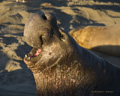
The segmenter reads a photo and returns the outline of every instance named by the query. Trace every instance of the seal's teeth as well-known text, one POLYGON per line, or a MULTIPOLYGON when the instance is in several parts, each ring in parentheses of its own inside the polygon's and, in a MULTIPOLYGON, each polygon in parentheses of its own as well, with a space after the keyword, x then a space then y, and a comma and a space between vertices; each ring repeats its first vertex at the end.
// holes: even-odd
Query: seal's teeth
POLYGON ((29 56, 25 55, 25 59, 26 58, 29 56))
POLYGON ((29 57, 26 59, 30 60, 32 58, 29 57))

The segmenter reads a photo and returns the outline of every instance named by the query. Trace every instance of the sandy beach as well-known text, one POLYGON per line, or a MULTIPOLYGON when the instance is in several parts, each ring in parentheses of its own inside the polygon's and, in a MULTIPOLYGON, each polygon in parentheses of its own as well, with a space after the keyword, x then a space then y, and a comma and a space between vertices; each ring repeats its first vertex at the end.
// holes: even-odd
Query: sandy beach
MULTIPOLYGON (((16 0, 0 0, 0 96, 36 96, 36 88, 34 79, 32 73, 27 67, 23 61, 24 55, 28 53, 31 49, 31 47, 26 44, 23 37, 24 27, 25 24, 28 18, 31 14, 40 11, 38 10, 44 11, 51 12, 56 16, 58 25, 60 28, 66 32, 70 32, 72 30, 76 28, 90 25, 95 26, 110 26, 114 24, 119 24, 120 22, 120 1, 118 0, 107 0, 104 2, 105 0, 25 0, 25 2, 22 2, 22 0, 19 0, 17 3, 16 0)), ((120 57, 115 57, 100 53, 96 52, 95 53, 109 62, 110 62, 119 66, 120 66, 120 57)))

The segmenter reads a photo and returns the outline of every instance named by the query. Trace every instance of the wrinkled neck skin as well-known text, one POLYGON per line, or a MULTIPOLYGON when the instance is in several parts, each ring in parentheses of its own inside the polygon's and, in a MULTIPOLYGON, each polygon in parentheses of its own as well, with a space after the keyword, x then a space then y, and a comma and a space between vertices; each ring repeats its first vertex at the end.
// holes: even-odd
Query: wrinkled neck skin
POLYGON ((61 62, 61 64, 58 64, 39 73, 33 73, 35 78, 37 88, 38 96, 80 96, 81 93, 81 96, 85 96, 91 93, 91 90, 95 90, 94 89, 96 86, 96 74, 89 69, 90 68, 86 69, 82 67, 78 60, 68 60, 72 62, 66 62, 66 63, 71 65, 66 65, 65 62, 61 62), (87 90, 87 94, 86 92, 87 90))

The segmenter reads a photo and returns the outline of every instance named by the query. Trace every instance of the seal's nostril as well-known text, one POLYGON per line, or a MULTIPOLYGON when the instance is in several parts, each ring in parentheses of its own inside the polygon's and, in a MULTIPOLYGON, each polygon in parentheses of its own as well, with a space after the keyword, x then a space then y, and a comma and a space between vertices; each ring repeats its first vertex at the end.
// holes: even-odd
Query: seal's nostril
POLYGON ((47 20, 47 16, 46 18, 45 14, 42 14, 42 18, 45 20, 47 20))

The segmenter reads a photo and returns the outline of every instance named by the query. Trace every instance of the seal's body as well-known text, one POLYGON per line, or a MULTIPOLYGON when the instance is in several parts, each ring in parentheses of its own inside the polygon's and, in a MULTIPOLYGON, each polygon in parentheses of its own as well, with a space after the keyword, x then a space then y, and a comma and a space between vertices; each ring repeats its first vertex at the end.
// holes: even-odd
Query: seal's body
POLYGON ((116 24, 112 26, 88 26, 83 28, 79 28, 71 31, 70 34, 76 41, 79 45, 85 48, 89 49, 93 49, 93 50, 101 52, 109 55, 116 56, 120 56, 120 36, 119 38, 120 34, 120 24, 116 24))
POLYGON ((36 13, 31 16, 25 26, 24 35, 26 43, 34 48, 32 50, 28 55, 25 56, 24 61, 27 65, 32 71, 35 79, 37 88, 38 96, 103 96, 107 94, 109 94, 109 96, 118 96, 120 91, 120 68, 111 64, 97 56, 88 50, 78 45, 75 41, 70 35, 59 30, 57 26, 56 20, 54 16, 48 13, 46 13, 42 15, 36 13))

